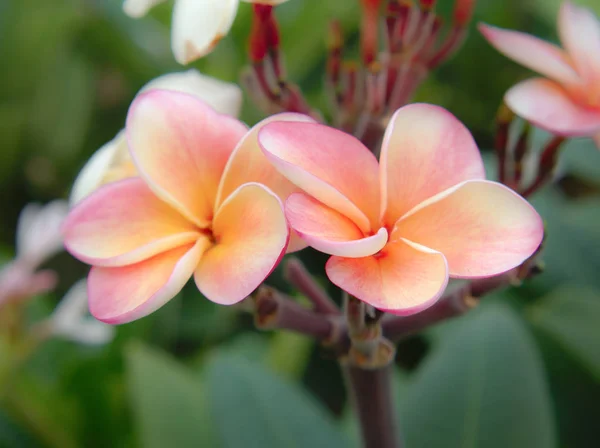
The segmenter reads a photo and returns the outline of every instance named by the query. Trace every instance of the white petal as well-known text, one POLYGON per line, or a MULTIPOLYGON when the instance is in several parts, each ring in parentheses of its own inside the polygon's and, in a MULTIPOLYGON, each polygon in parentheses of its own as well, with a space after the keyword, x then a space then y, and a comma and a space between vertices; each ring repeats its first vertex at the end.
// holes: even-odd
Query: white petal
POLYGON ((53 314, 50 322, 53 335, 60 336, 85 344, 101 344, 109 342, 114 336, 115 329, 109 325, 94 320, 89 314, 87 300, 87 285, 85 280, 79 280, 67 293, 58 305, 53 314))
POLYGON ((62 223, 68 212, 68 205, 66 201, 56 200, 44 206, 37 204, 28 204, 22 211, 18 221, 16 238, 17 258, 26 264, 32 271, 46 260, 58 252, 63 249, 62 236, 60 230, 62 223))
POLYGON ((236 84, 225 82, 215 78, 202 74, 194 68, 184 72, 172 73, 161 76, 151 81, 143 87, 140 93, 150 89, 157 89, 172 90, 190 94, 199 98, 205 102, 218 112, 235 117, 239 116, 240 111, 242 104, 242 91, 236 84))
POLYGON ((123 7, 124 12, 131 17, 135 18, 139 18, 147 14, 150 9, 156 5, 165 1, 166 0, 125 0, 123 7))
POLYGON ((237 11, 239 0, 177 0, 174 7, 172 29, 172 49, 176 60, 184 65, 209 53, 215 46, 228 32, 235 18, 237 11))
POLYGON ((124 131, 120 131, 114 139, 108 142, 95 152, 82 169, 75 180, 69 199, 69 203, 71 207, 89 195, 104 183, 107 173, 117 163, 128 159, 129 155, 124 131))

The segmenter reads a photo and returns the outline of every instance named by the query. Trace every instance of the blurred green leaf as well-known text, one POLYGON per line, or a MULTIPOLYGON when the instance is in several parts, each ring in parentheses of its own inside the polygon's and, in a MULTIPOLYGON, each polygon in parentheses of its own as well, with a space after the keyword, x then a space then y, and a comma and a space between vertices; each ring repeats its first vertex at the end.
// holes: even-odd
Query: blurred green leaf
POLYGON ((62 52, 55 62, 40 85, 34 100, 33 108, 32 127, 36 142, 51 156, 60 161, 71 160, 74 154, 81 150, 91 119, 94 97, 94 77, 92 71, 83 58, 74 57, 62 52))
POLYGON ((566 350, 572 353, 598 377, 600 377, 600 334, 598 327, 600 320, 600 293, 594 290, 575 286, 565 286, 555 290, 528 309, 528 316, 534 325, 547 333, 566 350))
POLYGON ((229 448, 311 447, 344 448, 348 447, 348 441, 334 423, 332 418, 309 396, 300 388, 279 378, 260 366, 234 355, 219 355, 214 357, 208 366, 207 377, 211 400, 211 407, 215 420, 216 429, 221 437, 224 447, 229 448))
POLYGON ((5 448, 31 448, 40 446, 26 431, 14 422, 0 409, 0 447, 5 448))
POLYGON ((546 267, 544 273, 531 281, 532 285, 540 286, 546 292, 562 283, 567 282, 600 287, 600 277, 597 270, 600 265, 600 210, 600 201, 595 197, 573 201, 566 198, 552 186, 548 186, 532 197, 531 202, 542 217, 546 226, 546 239, 542 256, 546 267))
POLYGON ((135 416, 139 426, 141 445, 145 448, 163 448, 171 445, 179 448, 205 446, 214 447, 220 446, 215 442, 209 416, 203 384, 197 376, 167 356, 142 345, 136 344, 130 346, 126 354, 128 386, 135 416))
POLYGON ((416 373, 401 403, 401 413, 400 426, 403 430, 407 447, 414 448, 452 448, 456 447, 515 448, 549 448, 555 446, 555 432, 550 400, 540 357, 532 339, 516 316, 506 307, 499 304, 486 307, 462 320, 460 328, 456 328, 435 350, 416 373))

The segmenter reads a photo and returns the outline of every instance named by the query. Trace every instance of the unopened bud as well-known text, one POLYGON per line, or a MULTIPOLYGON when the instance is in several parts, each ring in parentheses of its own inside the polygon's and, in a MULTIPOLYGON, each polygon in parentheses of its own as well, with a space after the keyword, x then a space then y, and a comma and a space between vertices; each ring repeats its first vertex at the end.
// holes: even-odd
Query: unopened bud
POLYGON ((457 26, 461 27, 465 27, 470 21, 472 17, 475 5, 476 0, 456 0, 454 11, 454 21, 457 26))

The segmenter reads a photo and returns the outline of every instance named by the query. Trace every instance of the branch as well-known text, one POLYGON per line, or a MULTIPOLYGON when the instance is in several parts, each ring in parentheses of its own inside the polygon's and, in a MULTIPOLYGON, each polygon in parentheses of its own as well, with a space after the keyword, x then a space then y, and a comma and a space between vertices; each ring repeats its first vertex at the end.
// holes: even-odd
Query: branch
POLYGON ((382 319, 381 323, 384 335, 392 341, 396 341, 408 335, 413 334, 444 320, 462 315, 478 305, 480 298, 493 291, 514 284, 517 279, 521 278, 521 266, 498 276, 475 280, 447 293, 434 305, 428 309, 417 314, 405 317, 388 315, 382 319))
POLYGON ((324 342, 340 339, 336 335, 340 332, 337 327, 335 321, 322 314, 318 314, 303 307, 296 302, 291 298, 282 294, 270 287, 264 285, 259 288, 254 297, 255 301, 255 324, 260 329, 286 329, 312 337, 324 342))
POLYGON ((291 258, 286 264, 284 270, 285 278, 300 292, 310 300, 313 304, 315 312, 324 314, 339 315, 340 311, 338 307, 325 290, 319 285, 300 260, 296 258, 291 258))
POLYGON ((393 399, 391 383, 393 367, 391 364, 385 367, 372 370, 368 370, 351 366, 344 366, 344 371, 348 388, 351 392, 351 397, 357 417, 360 423, 363 444, 363 448, 401 448, 403 444, 398 435, 397 421, 393 404, 393 399))

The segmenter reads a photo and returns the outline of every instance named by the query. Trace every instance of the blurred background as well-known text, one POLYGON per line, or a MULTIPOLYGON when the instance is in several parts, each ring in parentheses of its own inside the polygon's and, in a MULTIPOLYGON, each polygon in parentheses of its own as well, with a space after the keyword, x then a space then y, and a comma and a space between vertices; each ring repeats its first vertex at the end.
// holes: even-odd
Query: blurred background
MULTIPOLYGON (((302 336, 256 332, 251 317, 235 309, 212 305, 190 284, 181 295, 150 317, 117 328, 115 340, 103 346, 88 346, 58 339, 47 341, 22 360, 8 343, 0 341, 0 447, 292 447, 358 446, 358 441, 338 365, 324 350, 302 336)), ((600 353, 600 153, 588 139, 569 142, 562 155, 559 182, 542 190, 531 199, 546 222, 545 272, 519 288, 512 288, 485 298, 481 307, 468 315, 401 342, 398 348, 395 401, 408 448, 496 447, 500 448, 595 447, 599 444, 600 353)), ((15 228, 20 210, 28 203, 67 197, 75 176, 92 153, 122 129, 129 104, 141 86, 161 74, 184 70, 172 57, 169 43, 171 2, 157 6, 146 19, 134 20, 122 13, 121 0, 0 0, 0 266, 15 256, 15 228)), ((495 114, 505 90, 531 73, 495 52, 473 27, 478 21, 526 31, 556 42, 555 22, 560 0, 478 0, 470 34, 460 53, 430 76, 418 92, 417 100, 440 104, 458 116, 471 130, 491 167, 494 162, 492 148, 495 114)), ((312 104, 327 110, 322 88, 327 25, 332 18, 340 19, 352 49, 358 45, 359 2, 346 0, 292 0, 277 9, 289 77, 301 86, 312 104)), ((232 31, 211 55, 191 65, 205 73, 235 83, 245 62, 246 40, 250 26, 250 5, 242 3, 232 31)), ((25 308, 27 323, 48 316, 65 292, 87 272, 87 268, 63 252, 44 264, 58 272, 60 280, 55 292, 31 299, 25 308)), ((324 258, 307 250, 301 256, 312 272, 324 280, 324 258)), ((252 125, 263 117, 246 98, 241 119, 252 125)), ((449 18, 453 1, 438 0, 438 11, 449 18)), ((576 0, 580 4, 600 12, 598 0, 576 0)), ((285 290, 279 271, 269 281, 285 290)))

